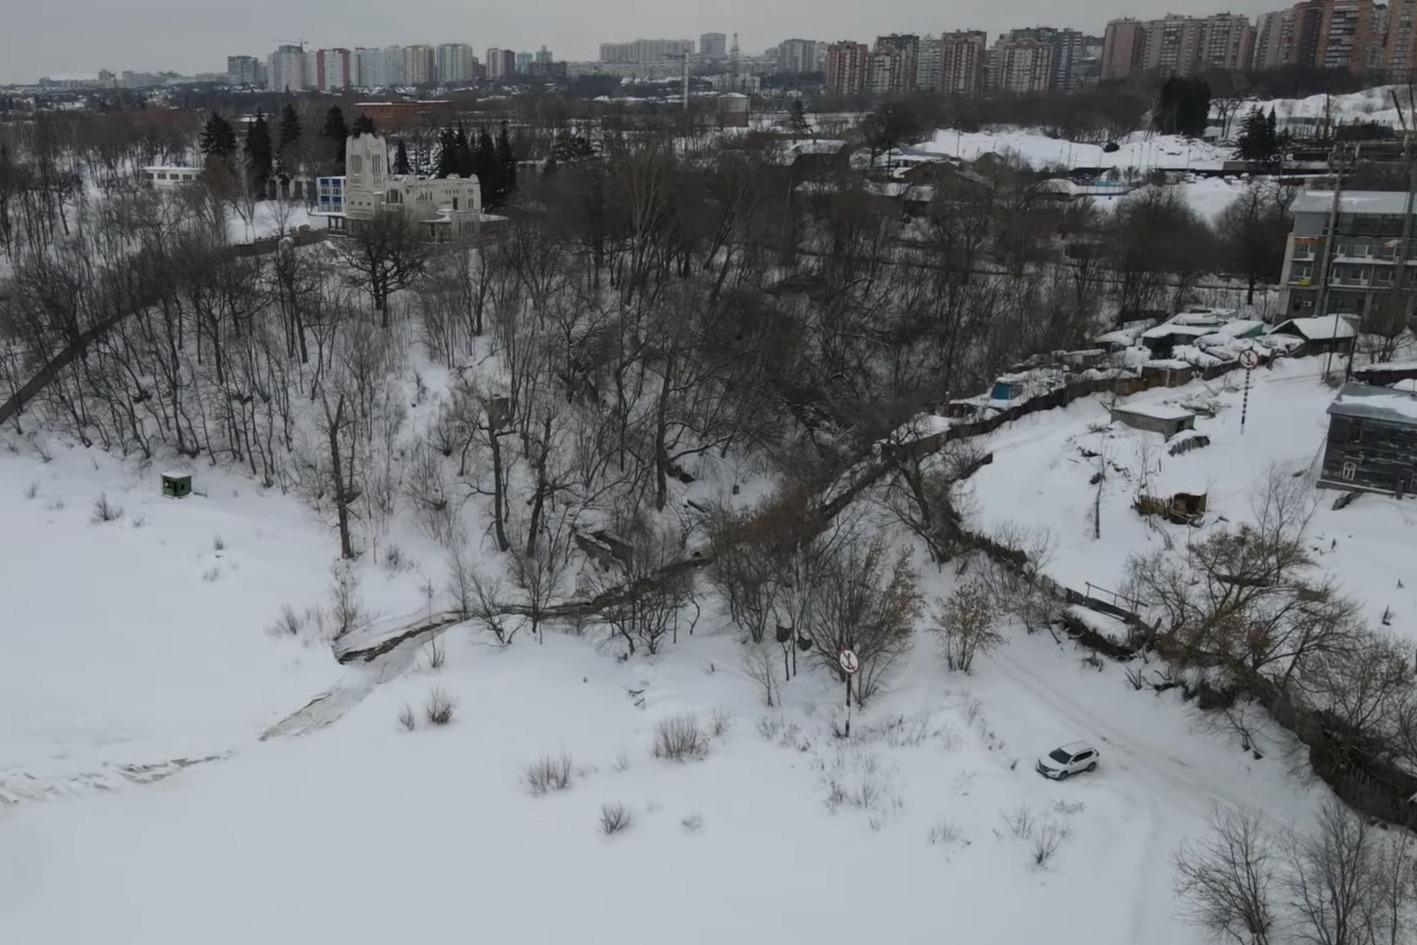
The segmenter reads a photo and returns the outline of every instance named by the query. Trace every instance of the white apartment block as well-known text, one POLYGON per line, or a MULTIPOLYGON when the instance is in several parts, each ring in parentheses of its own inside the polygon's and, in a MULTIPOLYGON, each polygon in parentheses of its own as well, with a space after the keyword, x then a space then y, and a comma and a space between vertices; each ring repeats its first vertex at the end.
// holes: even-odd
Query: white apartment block
POLYGON ((435 52, 432 46, 420 44, 403 47, 404 63, 402 82, 407 85, 422 85, 434 82, 436 78, 435 52))
POLYGON ((342 48, 319 50, 316 55, 316 85, 320 91, 342 90, 354 85, 355 71, 350 51, 342 48))
POLYGON ((294 92, 303 91, 308 87, 306 68, 306 54, 299 46, 283 45, 270 55, 268 64, 269 88, 274 91, 281 92, 288 90, 294 92))
POLYGON ((448 43, 439 45, 436 50, 436 69, 438 81, 445 83, 457 83, 468 82, 475 78, 477 59, 471 46, 464 43, 448 43))

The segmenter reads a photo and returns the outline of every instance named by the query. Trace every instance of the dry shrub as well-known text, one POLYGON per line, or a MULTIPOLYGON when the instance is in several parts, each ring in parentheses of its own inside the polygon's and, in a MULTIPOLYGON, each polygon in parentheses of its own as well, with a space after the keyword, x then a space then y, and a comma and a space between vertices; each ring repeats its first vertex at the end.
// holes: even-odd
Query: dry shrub
POLYGON ((602 831, 605 835, 610 836, 629 829, 633 823, 633 815, 625 805, 619 802, 611 804, 604 804, 601 808, 600 822, 602 831))
POLYGON ((429 724, 437 726, 444 726, 450 723, 454 714, 455 702, 442 688, 435 688, 430 694, 425 705, 425 717, 429 724))
POLYGON ((123 508, 111 502, 104 492, 94 503, 91 514, 91 520, 93 524, 101 524, 115 521, 122 517, 124 512, 123 508))
POLYGON ((708 739, 694 715, 689 714, 668 718, 660 721, 656 727, 653 755, 659 758, 681 762, 703 759, 708 749, 708 739))
POLYGON ((533 796, 541 796, 553 791, 562 791, 567 789, 573 781, 573 759, 565 752, 558 756, 546 755, 529 765, 524 773, 524 779, 533 796))

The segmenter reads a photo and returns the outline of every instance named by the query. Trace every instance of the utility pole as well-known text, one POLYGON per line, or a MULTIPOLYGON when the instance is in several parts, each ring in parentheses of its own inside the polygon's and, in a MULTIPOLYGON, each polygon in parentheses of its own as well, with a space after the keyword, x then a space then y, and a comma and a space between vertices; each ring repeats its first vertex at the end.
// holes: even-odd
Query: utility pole
MULTIPOLYGON (((1334 172, 1334 182, 1333 193, 1320 262, 1319 283, 1315 304, 1315 317, 1323 317, 1326 313, 1330 264, 1337 235, 1335 232, 1343 184, 1343 156, 1340 143, 1335 142, 1331 155, 1330 162, 1334 172)), ((1333 334, 1323 377, 1328 378, 1332 359, 1332 346, 1337 334, 1337 318, 1335 317, 1333 334)))

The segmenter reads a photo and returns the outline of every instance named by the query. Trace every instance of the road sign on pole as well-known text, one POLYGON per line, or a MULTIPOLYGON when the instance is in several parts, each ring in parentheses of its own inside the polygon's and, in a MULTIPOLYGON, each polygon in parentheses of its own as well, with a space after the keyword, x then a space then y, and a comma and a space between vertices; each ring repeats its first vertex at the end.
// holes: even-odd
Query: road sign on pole
POLYGON ((1259 354, 1252 349, 1246 349, 1240 353, 1238 360, 1245 373, 1242 403, 1242 409, 1240 425, 1240 431, 1243 436, 1247 412, 1252 370, 1259 364, 1259 354))
POLYGON ((859 660, 855 652, 851 648, 843 647, 839 654, 839 664, 846 676, 846 704, 845 737, 850 737, 851 712, 851 684, 853 676, 859 671, 860 665, 859 660))
POLYGON ((839 655, 839 662, 844 672, 849 676, 853 675, 859 671, 859 660, 856 654, 851 649, 843 649, 839 655))

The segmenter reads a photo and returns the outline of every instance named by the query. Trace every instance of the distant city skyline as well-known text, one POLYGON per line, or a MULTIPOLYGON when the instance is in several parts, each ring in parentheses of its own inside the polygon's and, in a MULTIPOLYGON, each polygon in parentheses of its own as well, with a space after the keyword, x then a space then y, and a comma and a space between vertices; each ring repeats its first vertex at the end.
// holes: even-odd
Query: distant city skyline
POLYGON ((871 42, 877 35, 894 32, 937 33, 974 28, 991 34, 1032 25, 1067 27, 1100 34, 1109 19, 1126 16, 1153 18, 1168 12, 1201 15, 1227 10, 1253 17, 1286 5, 1267 0, 1224 4, 1208 0, 1105 0, 1065 10, 1038 0, 997 0, 984 8, 943 9, 924 0, 903 0, 865 5, 845 0, 818 0, 811 4, 764 4, 742 0, 723 0, 711 5, 684 4, 682 9, 616 0, 591 6, 554 0, 536 6, 475 10, 456 0, 403 0, 394 6, 379 0, 312 0, 295 6, 284 0, 249 0, 231 4, 202 0, 182 5, 153 2, 116 4, 103 0, 30 0, 7 12, 0 48, 0 83, 30 83, 43 76, 95 74, 101 69, 192 74, 222 72, 228 55, 265 56, 280 43, 304 39, 313 47, 466 43, 481 51, 491 47, 533 51, 547 44, 566 60, 596 60, 601 44, 653 37, 697 39, 706 32, 737 33, 744 54, 756 54, 791 36, 830 42, 845 39, 871 42))

